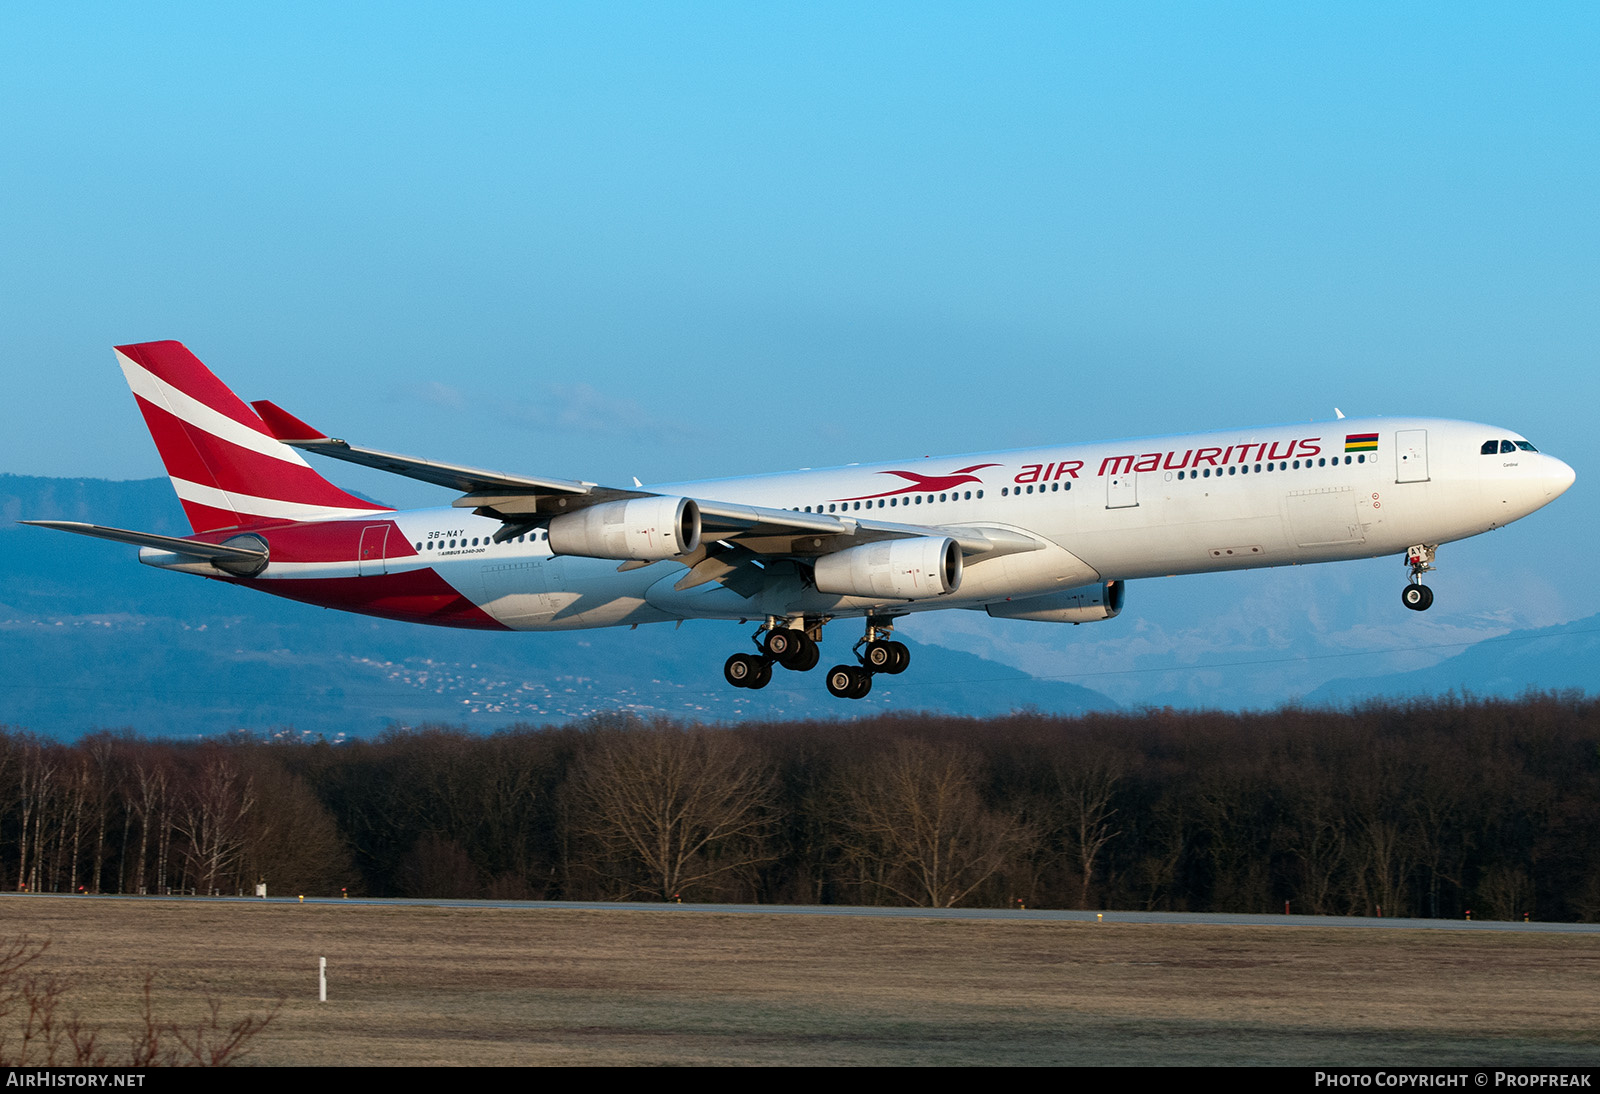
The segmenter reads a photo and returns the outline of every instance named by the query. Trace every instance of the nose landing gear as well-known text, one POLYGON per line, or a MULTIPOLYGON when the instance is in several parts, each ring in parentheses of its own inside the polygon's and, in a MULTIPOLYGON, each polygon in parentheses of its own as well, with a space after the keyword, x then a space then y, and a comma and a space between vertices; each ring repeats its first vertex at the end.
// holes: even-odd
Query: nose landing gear
POLYGON ((1416 611, 1425 611, 1432 605, 1434 597, 1432 590, 1421 582, 1421 575, 1434 569, 1437 545, 1417 545, 1407 549, 1406 560, 1410 573, 1409 584, 1402 590, 1401 599, 1406 608, 1416 611))
POLYGON ((1407 608, 1417 611, 1423 611, 1428 609, 1433 601, 1433 591, 1427 586, 1419 583, 1406 586, 1402 592, 1402 602, 1407 608))

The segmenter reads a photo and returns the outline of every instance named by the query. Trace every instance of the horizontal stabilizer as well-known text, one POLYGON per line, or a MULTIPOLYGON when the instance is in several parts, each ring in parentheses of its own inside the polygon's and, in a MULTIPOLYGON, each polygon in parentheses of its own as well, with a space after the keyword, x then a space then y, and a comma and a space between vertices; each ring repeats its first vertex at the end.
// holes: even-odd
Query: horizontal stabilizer
POLYGON ((55 529, 103 539, 178 553, 217 562, 252 563, 266 564, 268 555, 266 550, 223 544, 207 543, 189 539, 68 521, 26 520, 17 523, 55 529))

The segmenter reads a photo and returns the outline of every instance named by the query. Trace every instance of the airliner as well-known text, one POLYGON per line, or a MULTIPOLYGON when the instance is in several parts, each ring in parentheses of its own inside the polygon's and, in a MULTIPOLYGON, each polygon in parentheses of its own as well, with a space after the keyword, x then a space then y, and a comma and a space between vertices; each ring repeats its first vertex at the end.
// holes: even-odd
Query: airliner
POLYGON ((774 666, 803 673, 818 666, 821 631, 832 620, 857 619, 864 628, 847 661, 827 671, 826 686, 835 697, 861 699, 878 673, 903 673, 911 655, 892 635, 896 621, 917 612, 958 607, 1005 619, 1078 624, 1115 618, 1123 608, 1126 583, 1141 578, 1398 555, 1409 569, 1401 603, 1420 612, 1434 599, 1421 577, 1434 569, 1438 545, 1497 529, 1548 504, 1574 484, 1574 469, 1502 427, 1432 418, 1371 418, 929 458, 646 487, 502 473, 377 451, 331 437, 268 401, 244 403, 179 342, 163 341, 120 346, 115 352, 194 532, 178 538, 64 520, 23 522, 140 546, 139 561, 326 607, 437 626, 506 630, 566 630, 700 619, 756 622, 751 649, 729 655, 723 673, 732 686, 759 689, 771 682, 774 666), (310 467, 302 452, 368 466, 447 488, 459 495, 446 507, 400 512, 343 491, 310 467))

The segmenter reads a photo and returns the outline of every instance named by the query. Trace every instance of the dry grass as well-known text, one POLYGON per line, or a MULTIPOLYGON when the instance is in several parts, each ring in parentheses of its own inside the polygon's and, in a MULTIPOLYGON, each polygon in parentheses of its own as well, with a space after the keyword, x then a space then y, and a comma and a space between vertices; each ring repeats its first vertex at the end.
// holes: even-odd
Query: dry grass
POLYGON ((132 1030, 146 971, 157 967, 157 1009, 173 1015, 202 1010, 205 992, 222 1000, 224 1016, 265 1010, 282 995, 288 1000, 248 1060, 265 1064, 1196 1064, 1600 1064, 1600 936, 1281 927, 1182 926, 700 914, 536 908, 514 910, 8 898, 0 899, 0 934, 50 938, 49 968, 74 980, 70 1003, 95 1022, 132 1030), (330 1001, 316 1002, 317 957, 329 958, 330 1001))

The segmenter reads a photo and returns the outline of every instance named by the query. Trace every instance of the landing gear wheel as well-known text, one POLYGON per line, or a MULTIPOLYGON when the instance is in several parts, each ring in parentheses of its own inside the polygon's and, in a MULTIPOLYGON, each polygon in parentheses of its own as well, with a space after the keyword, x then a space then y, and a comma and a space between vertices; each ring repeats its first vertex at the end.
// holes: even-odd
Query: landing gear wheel
POLYGON ((910 661, 910 651, 906 645, 897 641, 890 641, 885 643, 894 652, 894 662, 886 671, 891 674, 899 674, 905 671, 910 661))
POLYGON ((764 643, 764 649, 772 657, 781 663, 793 658, 799 648, 804 636, 798 632, 781 628, 775 628, 767 632, 764 643))
POLYGON ((750 654, 736 653, 728 658, 724 667, 724 675, 728 683, 735 687, 761 688, 770 678, 770 665, 761 658, 750 654))
POLYGON ((849 698, 855 683, 856 670, 853 666, 843 665, 836 665, 827 673, 826 684, 829 693, 838 698, 849 698))
POLYGON ((805 672, 814 669, 820 661, 820 649, 816 643, 807 639, 803 655, 798 656, 794 662, 784 666, 794 671, 805 672))
POLYGON ((755 672, 745 686, 754 690, 763 689, 772 679, 772 662, 757 657, 755 672))
POLYGON ((857 677, 857 683, 855 688, 848 697, 859 700, 863 698, 871 691, 873 674, 861 668, 856 669, 857 677))
POLYGON ((1433 593, 1428 586, 1420 584, 1413 584, 1405 587, 1402 592, 1402 603, 1409 609, 1416 611, 1425 611, 1430 607, 1433 601, 1433 593))
POLYGON ((864 663, 869 670, 876 673, 900 674, 908 667, 910 659, 909 649, 902 643, 897 641, 875 641, 868 644, 864 652, 864 663))
POLYGON ((897 659, 894 647, 900 643, 881 641, 873 641, 867 644, 863 656, 864 665, 872 672, 893 672, 897 659))
POLYGON ((857 666, 837 665, 828 671, 826 683, 829 692, 836 697, 843 698, 860 699, 870 692, 872 678, 871 673, 857 666))
POLYGON ((790 671, 806 671, 815 666, 820 656, 817 646, 804 632, 792 629, 779 628, 768 631, 763 647, 768 655, 790 671))

